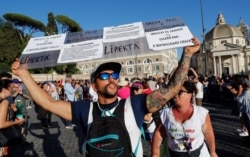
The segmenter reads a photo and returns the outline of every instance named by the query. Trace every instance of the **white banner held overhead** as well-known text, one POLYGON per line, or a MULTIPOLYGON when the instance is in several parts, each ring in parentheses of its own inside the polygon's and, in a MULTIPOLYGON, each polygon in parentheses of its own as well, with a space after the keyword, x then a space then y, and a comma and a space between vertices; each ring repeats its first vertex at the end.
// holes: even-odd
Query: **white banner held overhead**
POLYGON ((104 27, 103 30, 103 41, 104 43, 109 42, 114 42, 121 41, 143 37, 145 36, 143 27, 141 22, 139 22, 130 24, 116 26, 110 27, 104 27))
POLYGON ((66 34, 65 44, 75 43, 84 41, 93 40, 99 39, 103 39, 103 29, 98 29, 100 30, 91 30, 87 31, 75 32, 70 32, 66 34))
POLYGON ((145 27, 145 32, 148 43, 150 49, 155 50, 160 50, 181 47, 193 44, 191 40, 193 36, 186 25, 184 24, 183 20, 179 17, 175 18, 165 19, 148 22, 143 23, 144 29, 145 27))
POLYGON ((48 36, 32 38, 29 41, 29 42, 26 47, 22 53, 23 54, 27 54, 38 53, 46 51, 52 51, 59 50, 61 49, 63 44, 64 44, 64 39, 65 41, 66 34, 61 34, 57 35, 48 36))
POLYGON ((101 39, 96 39, 98 40, 93 40, 80 42, 76 43, 69 44, 65 44, 63 48, 60 53, 58 60, 58 63, 71 63, 88 60, 102 58, 103 53, 103 44, 101 39))
POLYGON ((102 43, 103 35, 103 30, 101 29, 99 30, 85 31, 79 32, 67 33, 64 45, 60 52, 60 54, 57 61, 59 63, 73 63, 86 60, 97 59, 102 58, 103 52, 103 41, 102 43))
POLYGON ((54 66, 60 64, 75 63, 88 60, 112 58, 118 58, 142 54, 153 53, 158 51, 191 45, 193 44, 191 40, 193 36, 180 17, 176 17, 172 18, 169 18, 145 22, 140 22, 110 27, 104 27, 103 29, 78 32, 63 34, 41 37, 31 38, 28 44, 21 55, 21 64, 28 63, 29 69, 43 67, 54 66))
POLYGON ((23 64, 27 64, 27 67, 30 69, 39 68, 44 67, 55 66, 58 64, 57 61, 60 51, 63 45, 65 40, 66 34, 58 34, 60 35, 45 36, 43 37, 31 38, 25 49, 20 57, 20 63, 23 64))

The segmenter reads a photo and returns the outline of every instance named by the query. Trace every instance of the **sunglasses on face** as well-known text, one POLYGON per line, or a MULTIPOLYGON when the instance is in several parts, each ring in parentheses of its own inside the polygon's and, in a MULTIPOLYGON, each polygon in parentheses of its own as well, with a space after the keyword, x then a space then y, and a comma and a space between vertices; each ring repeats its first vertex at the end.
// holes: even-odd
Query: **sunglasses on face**
POLYGON ((132 87, 132 90, 139 91, 137 90, 142 89, 137 87, 132 87))
POLYGON ((180 90, 178 94, 179 96, 183 93, 189 93, 189 92, 184 90, 180 90))
POLYGON ((101 80, 108 80, 110 77, 111 75, 114 80, 120 79, 119 78, 119 73, 115 72, 111 73, 101 73, 96 77, 99 78, 101 80))

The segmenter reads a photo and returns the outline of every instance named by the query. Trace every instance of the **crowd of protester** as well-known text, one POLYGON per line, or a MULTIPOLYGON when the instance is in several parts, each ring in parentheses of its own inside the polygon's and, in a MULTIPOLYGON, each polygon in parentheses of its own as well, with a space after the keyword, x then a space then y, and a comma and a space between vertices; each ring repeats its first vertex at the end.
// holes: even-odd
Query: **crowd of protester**
MULTIPOLYGON (((190 72, 188 78, 188 80, 196 85, 196 90, 192 93, 193 97, 192 102, 200 106, 205 102, 215 103, 219 105, 228 106, 232 107, 232 116, 239 116, 242 127, 237 129, 239 132, 239 136, 248 136, 248 128, 246 124, 246 110, 242 109, 242 98, 238 99, 240 95, 250 88, 250 75, 226 75, 218 76, 212 75, 210 78, 196 73, 194 69, 190 68, 190 72), (203 93, 198 98, 197 95, 198 91, 203 93)), ((5 126, 16 125, 21 125, 24 142, 27 135, 28 118, 28 114, 27 110, 34 107, 37 113, 37 117, 41 122, 41 129, 48 129, 52 126, 51 119, 52 113, 47 111, 42 108, 37 106, 28 93, 21 81, 15 78, 13 80, 11 75, 7 73, 1 73, 1 81, 6 80, 10 81, 9 87, 1 87, 8 89, 10 93, 8 97, 9 113, 5 114, 9 116, 8 121, 14 122, 5 126), (16 112, 15 103, 19 100, 21 100, 23 104, 24 119, 18 121, 15 117, 15 110, 16 112)), ((91 86, 91 80, 74 79, 68 74, 65 82, 61 80, 56 80, 41 82, 37 82, 37 84, 56 100, 75 101, 85 101, 83 100, 97 101, 97 95, 91 86), (73 90, 73 99, 68 97, 69 93, 65 87, 67 83, 70 85, 73 90)), ((151 76, 148 78, 130 78, 123 76, 120 77, 118 96, 122 98, 126 98, 132 95, 141 94, 148 94, 157 89, 165 88, 172 74, 165 74, 164 77, 155 78, 151 76)), ((160 119, 159 112, 151 114, 145 115, 144 120, 144 130, 146 134, 146 140, 151 142, 153 139, 153 133, 160 119)), ((8 155, 8 150, 6 146, 0 150, 0 156, 8 155)), ((72 129, 76 124, 71 124, 66 121, 64 126, 68 129, 72 129)), ((169 102, 166 106, 167 107, 174 103, 169 102)))
MULTIPOLYGON (((52 125, 51 120, 52 112, 65 120, 65 128, 72 129, 77 121, 89 138, 93 132, 98 131, 98 135, 86 140, 86 142, 92 142, 92 140, 101 139, 105 141, 103 138, 110 135, 110 130, 121 131, 118 135, 118 140, 122 145, 125 150, 120 153, 126 156, 143 156, 143 151, 141 137, 147 132, 147 140, 152 144, 157 137, 154 130, 162 123, 167 134, 167 145, 163 148, 170 151, 173 156, 193 155, 197 156, 210 154, 211 157, 217 157, 214 136, 208 110, 201 106, 195 104, 201 101, 200 97, 195 95, 203 89, 196 89, 198 76, 188 77, 188 73, 190 62, 192 55, 200 49, 200 42, 196 37, 192 38, 193 45, 184 47, 179 66, 170 74, 163 78, 154 78, 151 76, 147 78, 126 78, 126 76, 120 76, 121 64, 116 62, 109 62, 101 64, 91 73, 90 80, 74 80, 71 75, 66 75, 65 80, 59 83, 56 81, 36 82, 32 77, 27 69, 21 68, 19 59, 16 59, 11 66, 12 73, 20 78, 21 80, 8 79, 9 84, 1 87, 0 93, 1 100, 0 105, 1 118, 0 124, 1 128, 13 125, 18 125, 22 126, 23 142, 28 135, 27 131, 30 103, 33 98, 34 104, 38 111, 38 116, 41 121, 41 129, 49 129, 52 125), (15 109, 13 109, 13 113, 14 121, 8 120, 7 116, 12 105, 18 108, 19 114, 20 104, 21 102, 23 114, 22 118, 17 117, 15 109), (99 116, 104 116, 105 123, 101 123, 107 128, 99 130, 99 116), (164 114, 162 108, 173 110, 172 114, 164 114), (201 128, 195 125, 197 119, 201 128), (114 112, 118 118, 112 118, 114 112), (115 122, 115 128, 109 126, 115 122), (27 88, 30 92, 23 93, 27 88), (92 124, 88 131, 88 127, 91 122, 92 124), (144 129, 140 128, 143 122, 144 129), (97 101, 94 103, 89 103, 92 101, 97 101), (83 102, 81 100, 90 100, 83 102), (92 92, 89 91, 92 87, 92 92), (119 93, 120 97, 116 94, 119 93), (101 133, 105 130, 104 134, 101 133), (97 114, 101 112, 101 115, 97 114)), ((117 154, 114 152, 103 151, 101 148, 111 145, 112 149, 118 144, 116 140, 108 143, 98 144, 94 149, 92 144, 88 143, 88 150, 89 156, 101 156, 108 153, 117 154)), ((8 150, 8 145, 6 150, 1 148, 1 156, 11 154, 8 150)), ((159 140, 155 148, 162 144, 159 140)), ((244 103, 244 97, 238 101, 244 103)), ((22 144, 29 144, 24 142, 22 144)))

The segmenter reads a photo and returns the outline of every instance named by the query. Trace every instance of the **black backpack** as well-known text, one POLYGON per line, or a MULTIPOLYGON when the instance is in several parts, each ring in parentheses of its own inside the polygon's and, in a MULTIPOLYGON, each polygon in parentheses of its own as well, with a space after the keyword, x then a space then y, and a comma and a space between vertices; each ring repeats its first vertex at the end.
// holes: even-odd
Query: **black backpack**
POLYGON ((97 103, 93 104, 93 122, 90 127, 86 140, 83 147, 84 151, 86 151, 86 157, 131 157, 135 156, 133 153, 130 139, 129 135, 125 126, 124 117, 124 113, 125 99, 121 99, 118 106, 117 106, 115 110, 111 116, 101 116, 101 112, 97 105, 97 103))

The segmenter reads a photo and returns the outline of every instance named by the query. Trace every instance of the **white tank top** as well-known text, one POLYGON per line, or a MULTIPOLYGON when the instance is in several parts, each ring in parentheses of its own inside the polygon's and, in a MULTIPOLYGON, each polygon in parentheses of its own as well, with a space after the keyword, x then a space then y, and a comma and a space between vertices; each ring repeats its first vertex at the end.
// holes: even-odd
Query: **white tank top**
MULTIPOLYGON (((198 148, 204 143, 204 136, 202 130, 202 126, 208 113, 208 110, 203 107, 199 106, 193 105, 194 110, 193 114, 190 119, 186 121, 182 124, 178 123, 173 116, 172 107, 163 109, 161 112, 161 119, 165 127, 168 141, 168 147, 172 150, 178 152, 186 152, 186 150, 184 144, 186 142, 190 142, 192 146, 192 148, 190 151, 196 150, 198 148), (183 137, 187 137, 186 139, 183 137)), ((208 157, 209 153, 207 148, 205 144, 204 144, 201 150, 201 152, 200 157, 208 157)))

